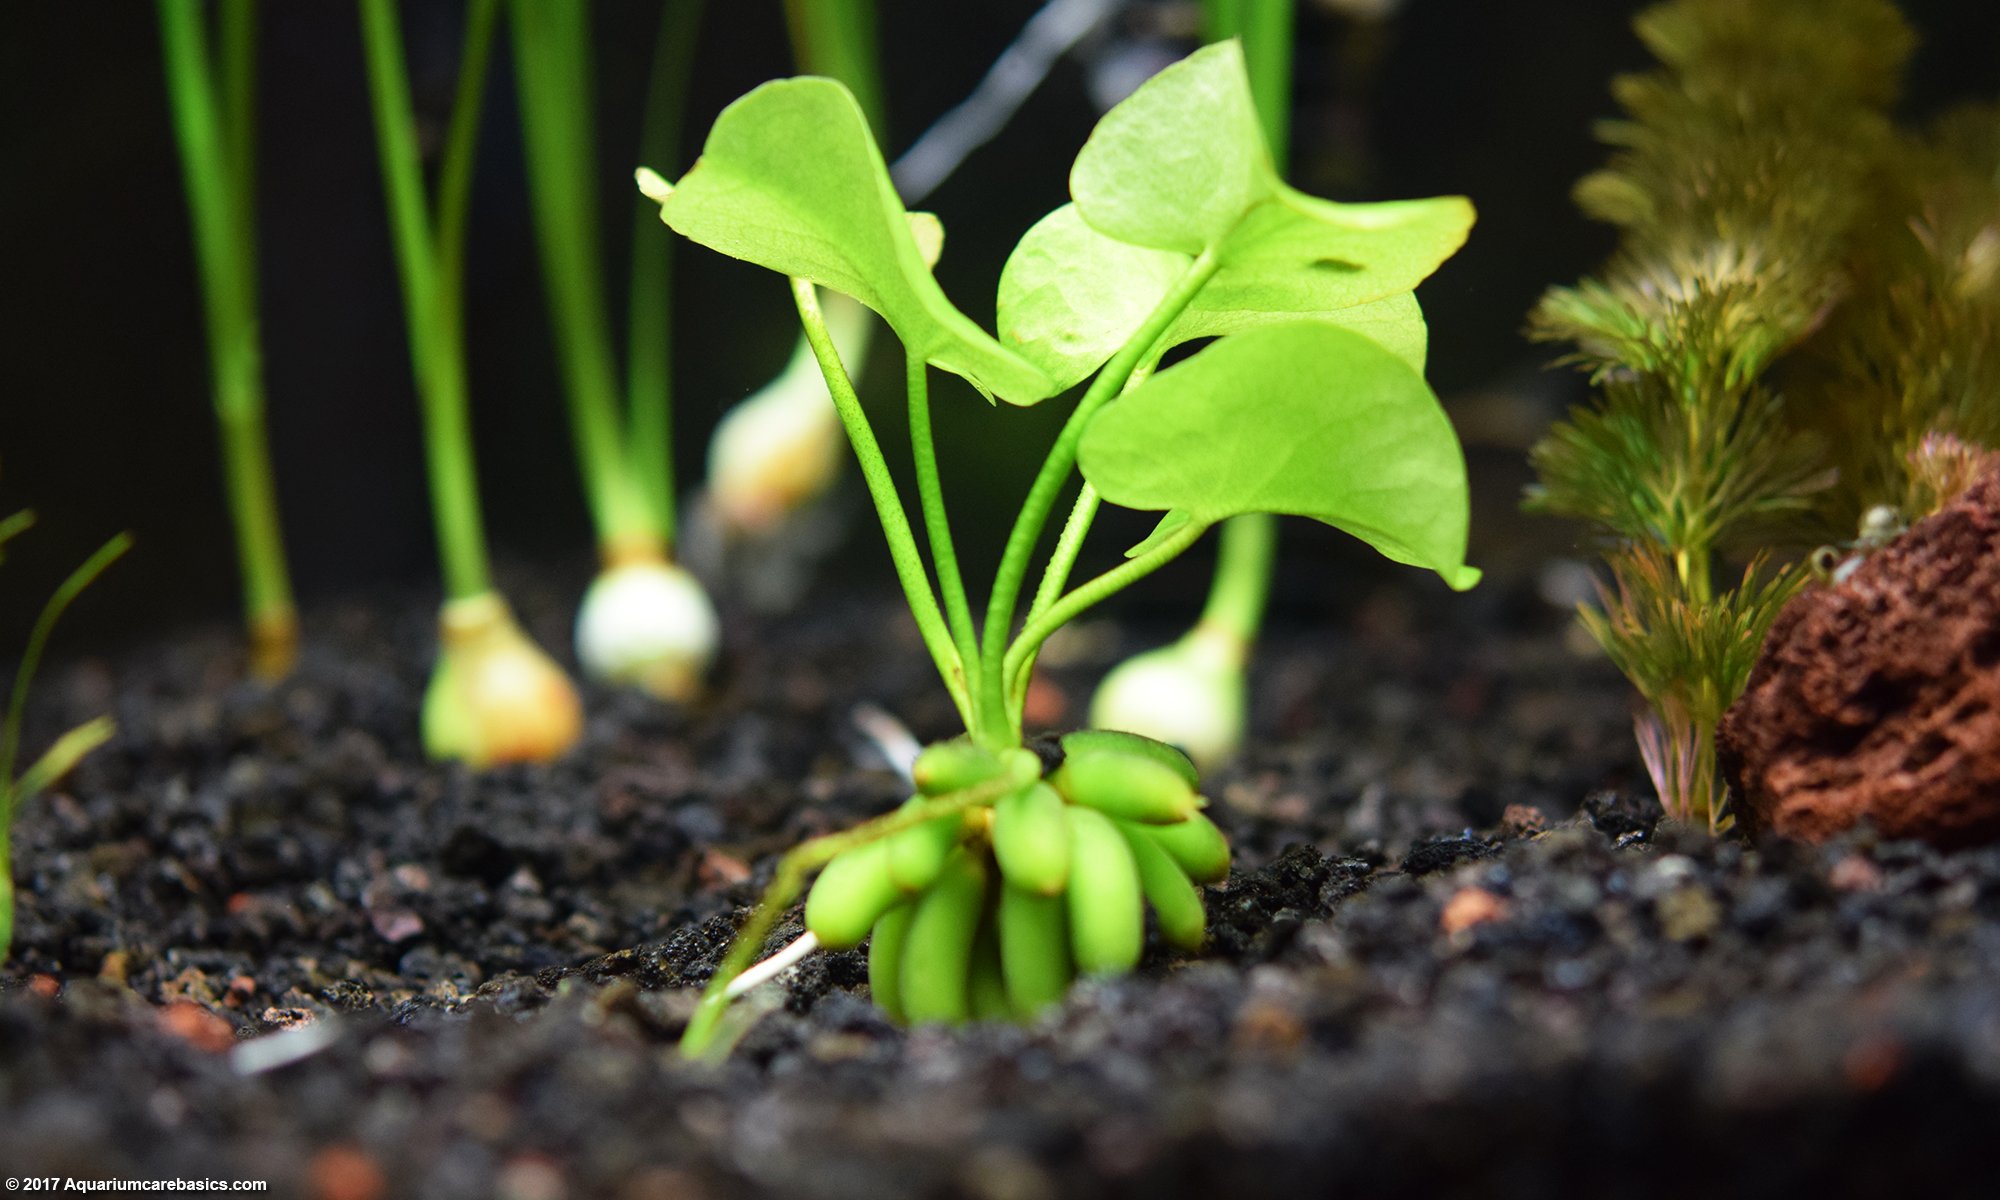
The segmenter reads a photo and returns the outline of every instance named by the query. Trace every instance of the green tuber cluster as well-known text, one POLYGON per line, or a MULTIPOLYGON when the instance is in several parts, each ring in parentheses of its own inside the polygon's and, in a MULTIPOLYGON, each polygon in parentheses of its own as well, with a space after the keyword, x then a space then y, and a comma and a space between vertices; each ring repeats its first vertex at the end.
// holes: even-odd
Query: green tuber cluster
POLYGON ((928 747, 915 763, 916 805, 999 779, 1006 789, 993 801, 935 818, 846 851, 827 864, 807 897, 804 923, 822 947, 841 950, 868 940, 870 988, 878 1004, 898 1021, 921 1022, 1032 1018, 1061 999, 1075 976, 1117 975, 1137 966, 1144 947, 1146 905, 1151 905, 1166 943, 1185 952, 1199 951, 1205 940, 1205 913, 1196 885, 1221 882, 1228 874, 1230 851, 1221 831, 1203 814, 1194 764, 1180 751, 1142 736, 1108 731, 1078 731, 1061 738, 1061 763, 1045 776, 1040 755, 1024 746, 996 753, 965 739, 928 747))

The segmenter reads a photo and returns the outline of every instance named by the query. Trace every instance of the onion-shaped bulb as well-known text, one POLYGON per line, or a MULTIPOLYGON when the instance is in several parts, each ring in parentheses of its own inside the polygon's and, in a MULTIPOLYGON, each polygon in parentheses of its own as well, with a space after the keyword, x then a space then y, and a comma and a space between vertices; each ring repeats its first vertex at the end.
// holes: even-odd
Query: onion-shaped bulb
POLYGON ((560 756, 578 740, 582 729, 581 704, 576 690, 562 669, 519 628, 503 599, 491 593, 446 602, 440 613, 441 649, 423 702, 422 731, 426 753, 434 759, 459 759, 476 768, 515 762, 545 762, 560 756))
POLYGON ((663 700, 686 701, 698 694, 717 653, 720 637, 718 617, 705 589, 691 573, 655 552, 612 562, 592 583, 579 610, 575 633, 576 652, 585 674, 596 680, 638 687, 663 700))
POLYGON ((1098 687, 1089 710, 1092 728, 1133 732, 1182 748, 1204 772, 1232 758, 1240 749, 1245 733, 1247 701, 1245 671, 1248 647, 1241 638, 1216 625, 1199 625, 1176 643, 1134 656, 1114 668, 1098 687))

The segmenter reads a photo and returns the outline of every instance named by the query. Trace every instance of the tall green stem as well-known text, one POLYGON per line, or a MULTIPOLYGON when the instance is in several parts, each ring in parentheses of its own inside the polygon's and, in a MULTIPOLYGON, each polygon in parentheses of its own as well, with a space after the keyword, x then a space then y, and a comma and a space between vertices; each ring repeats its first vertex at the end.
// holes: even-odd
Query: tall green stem
MULTIPOLYGON (((671 412, 671 351, 672 257, 676 238, 660 224, 658 203, 638 194, 634 197, 629 298, 626 384, 628 449, 633 477, 650 508, 658 529, 671 540, 677 523, 671 412)), ((682 0, 663 6, 651 67, 637 162, 669 167, 677 160, 686 105, 686 91, 703 8, 701 0, 682 0)))
POLYGON ((969 695, 978 695, 978 645, 969 605, 950 530, 932 431, 927 381, 928 365, 918 356, 906 355, 909 424, 916 481, 927 537, 958 658, 970 677, 966 680, 969 695))
POLYGON ((463 330, 463 270, 465 214, 484 80, 497 13, 497 0, 471 0, 458 86, 440 176, 436 237, 427 216, 422 172, 398 18, 393 0, 358 0, 382 172, 402 285, 411 360, 423 409, 428 477, 448 599, 468 599, 491 591, 469 421, 463 330))
POLYGON ((853 93, 878 140, 887 144, 885 114, 877 49, 875 0, 784 0, 795 60, 802 71, 839 80, 853 93))
POLYGON ((167 81, 203 292, 207 334, 226 485, 244 591, 245 612, 262 669, 275 674, 288 669, 296 640, 296 616, 284 551, 266 424, 265 398, 256 314, 256 266, 252 214, 253 63, 254 27, 244 4, 234 0, 224 6, 222 84, 219 89, 209 59, 200 5, 193 0, 158 0, 167 81))
MULTIPOLYGON (((1273 162, 1280 175, 1287 172, 1294 44, 1294 0, 1206 0, 1207 35, 1210 41, 1241 37, 1253 99, 1273 162)), ((1223 630, 1246 647, 1255 640, 1262 623, 1275 563, 1278 519, 1268 512, 1236 516, 1223 523, 1220 535, 1216 571, 1201 623, 1223 630)))
POLYGON ((590 6, 582 0, 515 0, 513 7, 515 56, 526 160, 551 322, 563 367, 573 438, 600 545, 610 546, 641 539, 659 540, 663 533, 632 474, 619 407, 619 389, 601 275, 591 114, 593 85, 589 31, 590 6))
POLYGON ((879 518, 910 611, 963 720, 973 725, 973 706, 965 670, 943 616, 902 503, 881 450, 827 328, 812 282, 794 277, 791 282, 794 298, 810 345, 857 458, 879 518))
POLYGON ((1129 559, 1071 590, 1051 605, 1040 617, 1030 620, 1006 651, 1004 673, 1009 680, 1014 680, 1031 664, 1036 653, 1049 636, 1089 608, 1137 582, 1172 561, 1194 544, 1209 527, 1205 524, 1190 522, 1142 555, 1129 559))
POLYGON ((982 630, 981 693, 974 735, 993 745, 1009 745, 1020 735, 1009 716, 1004 658, 1022 583, 1049 514, 1075 462, 1077 447, 1085 427, 1098 409, 1118 392, 1160 337, 1219 268, 1219 260, 1212 247, 1199 254, 1143 324, 1096 377, 1064 425, 1031 486, 1005 546, 982 630))

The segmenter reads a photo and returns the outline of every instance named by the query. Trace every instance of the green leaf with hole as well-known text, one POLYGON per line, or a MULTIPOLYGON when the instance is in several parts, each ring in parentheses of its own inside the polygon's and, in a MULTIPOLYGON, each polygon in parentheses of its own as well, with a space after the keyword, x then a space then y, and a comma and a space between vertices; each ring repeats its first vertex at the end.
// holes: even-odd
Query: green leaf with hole
POLYGON ((1098 414, 1084 433, 1078 457, 1083 474, 1107 501, 1139 510, 1180 510, 1193 520, 1209 524, 1243 512, 1270 512, 1315 518, 1353 534, 1394 560, 1435 570, 1452 588, 1469 588, 1480 573, 1464 563, 1470 510, 1463 455, 1453 429, 1429 387, 1409 363, 1360 333, 1321 321, 1301 321, 1254 329, 1219 340, 1196 355, 1154 376, 1098 414))
POLYGON ((806 77, 767 83, 730 105, 714 123, 697 164, 661 198, 661 219, 677 232, 712 249, 852 296, 887 320, 911 354, 973 382, 981 391, 1016 404, 1034 404, 1057 390, 1043 370, 1008 350, 952 305, 934 279, 859 107, 846 89, 832 80, 806 77))

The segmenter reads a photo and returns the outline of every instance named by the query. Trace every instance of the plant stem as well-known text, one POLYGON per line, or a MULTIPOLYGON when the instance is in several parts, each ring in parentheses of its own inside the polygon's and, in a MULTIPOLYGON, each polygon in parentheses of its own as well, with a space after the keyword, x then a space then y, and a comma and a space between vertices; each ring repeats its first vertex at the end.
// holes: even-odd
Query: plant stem
POLYGON ((950 529, 932 432, 927 380, 928 365, 916 355, 905 355, 910 432, 917 487, 929 545, 957 654, 967 674, 968 695, 978 696, 978 643, 950 529))
POLYGON ((790 282, 805 333, 862 470, 913 618, 962 719, 973 725, 973 707, 964 667, 942 614, 905 511, 885 459, 826 326, 812 282, 794 277, 790 282))
MULTIPOLYGON (((69 605, 113 563, 129 549, 133 541, 129 534, 119 534, 107 542, 67 576, 43 605, 29 636, 16 670, 6 710, 0 716, 0 801, 0 827, 11 825, 17 796, 15 771, 28 689, 55 625, 69 605)), ((6 859, 0 857, 0 874, 7 874, 6 859)))
POLYGON ((1265 612, 1276 553, 1278 523, 1272 514, 1260 513, 1233 517, 1224 523, 1219 536, 1215 576, 1199 624, 1222 629, 1246 647, 1255 640, 1265 612))
MULTIPOLYGON (((1294 17, 1294 0, 1207 0, 1206 11, 1209 40, 1240 36, 1253 99, 1273 164, 1281 176, 1286 173, 1289 143, 1294 17)), ((1261 627, 1275 563, 1278 518, 1265 512, 1235 516, 1222 524, 1215 572, 1200 624, 1221 630, 1248 650, 1261 627)))
MULTIPOLYGON (((629 289, 626 382, 626 429, 631 472, 661 534, 671 541, 676 530, 677 514, 671 411, 671 347, 672 257, 676 240, 660 223, 658 203, 638 194, 634 199, 629 289)), ((650 73, 637 162, 671 167, 678 158, 688 82, 703 9, 702 0, 684 0, 663 5, 650 73)))
POLYGON ((593 86, 589 28, 590 6, 583 0, 517 0, 512 4, 515 56, 525 153, 551 324, 562 363, 574 444, 600 546, 607 548, 643 540, 658 542, 663 534, 631 471, 619 405, 619 391, 602 281, 591 116, 593 86))
POLYGON ((1084 611, 1154 572, 1182 554, 1197 541, 1208 528, 1207 524, 1190 521, 1146 553, 1125 561, 1071 590, 1050 606, 1040 617, 1030 620, 1005 652, 1004 673, 1011 682, 1029 667, 1041 645, 1058 629, 1084 611))
POLYGON ((877 50, 875 0, 784 0, 795 60, 803 72, 827 76, 841 82, 853 93, 878 141, 886 143, 885 111, 877 50))
POLYGON ((980 725, 971 732, 994 745, 1006 745, 1019 738, 1008 715, 1004 661, 1019 593, 1031 557, 1055 501, 1074 464, 1083 430, 1099 408, 1115 396, 1155 343, 1218 269, 1220 260, 1211 246, 1194 260, 1138 330, 1099 373, 1068 418, 1032 484, 1004 548, 982 632, 980 725))
POLYGON ((361 21, 382 171, 397 254, 413 370, 423 408, 428 476, 447 599, 468 599, 491 591, 469 421, 463 326, 464 227, 485 73, 497 14, 497 0, 471 0, 456 96, 440 173, 436 241, 426 214, 421 165, 397 13, 393 0, 360 0, 361 21))
POLYGON ((254 23, 236 0, 224 7, 224 86, 219 95, 208 55, 200 5, 189 0, 158 0, 166 75, 203 292, 213 391, 248 625, 260 672, 280 675, 289 669, 296 647, 296 615, 285 556, 266 426, 265 399, 256 315, 255 249, 251 214, 254 23))

